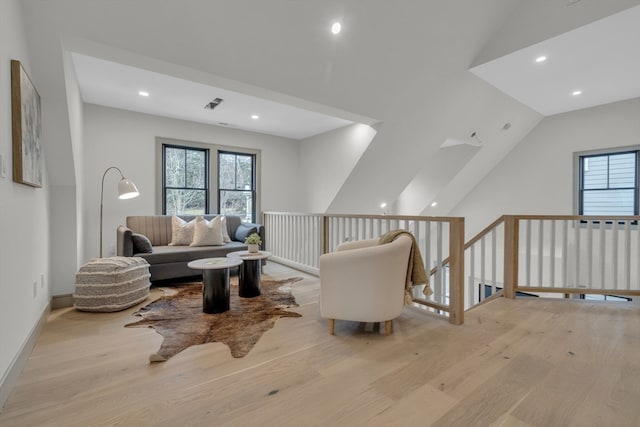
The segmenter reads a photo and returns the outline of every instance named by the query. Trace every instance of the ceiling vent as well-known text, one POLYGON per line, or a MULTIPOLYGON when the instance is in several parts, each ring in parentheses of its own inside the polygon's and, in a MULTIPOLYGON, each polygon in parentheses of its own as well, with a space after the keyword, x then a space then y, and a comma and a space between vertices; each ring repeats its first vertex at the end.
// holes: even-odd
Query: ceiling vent
POLYGON ((221 98, 215 98, 214 100, 205 105, 204 109, 209 109, 213 110, 216 107, 222 102, 225 101, 221 98))

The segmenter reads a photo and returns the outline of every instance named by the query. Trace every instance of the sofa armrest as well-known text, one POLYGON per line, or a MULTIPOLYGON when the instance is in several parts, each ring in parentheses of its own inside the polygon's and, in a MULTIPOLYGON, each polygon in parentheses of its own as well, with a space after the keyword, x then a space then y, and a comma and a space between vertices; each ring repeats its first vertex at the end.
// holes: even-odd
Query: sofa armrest
POLYGON ((121 225, 117 229, 116 255, 121 256, 129 257, 133 256, 133 244, 132 235, 133 231, 129 228, 125 226, 121 225))

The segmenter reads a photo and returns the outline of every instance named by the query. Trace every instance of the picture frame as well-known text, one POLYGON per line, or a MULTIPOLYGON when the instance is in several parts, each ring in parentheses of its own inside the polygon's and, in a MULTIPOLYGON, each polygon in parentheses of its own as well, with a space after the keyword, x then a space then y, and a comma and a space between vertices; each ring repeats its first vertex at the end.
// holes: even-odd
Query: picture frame
POLYGON ((40 96, 19 60, 11 60, 11 94, 12 116, 13 158, 13 181, 34 187, 42 187, 43 181, 43 155, 41 137, 41 103, 40 96))

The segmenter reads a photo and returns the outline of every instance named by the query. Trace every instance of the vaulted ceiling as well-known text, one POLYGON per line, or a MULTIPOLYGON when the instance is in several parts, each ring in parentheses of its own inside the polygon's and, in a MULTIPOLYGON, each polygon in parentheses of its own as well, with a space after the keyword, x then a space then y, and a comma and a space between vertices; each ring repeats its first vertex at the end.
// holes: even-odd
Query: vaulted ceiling
MULTIPOLYGON (((588 75, 584 60, 562 58, 563 53, 593 52, 595 39, 608 51, 621 50, 621 57, 637 56, 619 40, 637 37, 637 32, 625 32, 613 46, 606 39, 616 35, 623 19, 601 29, 571 36, 573 32, 619 12, 637 13, 638 0, 560 0, 556 1, 498 0, 398 1, 372 0, 305 2, 294 0, 185 0, 181 1, 161 0, 27 0, 23 3, 27 22, 34 77, 59 126, 51 131, 53 151, 49 173, 54 184, 74 184, 71 129, 63 127, 66 89, 70 73, 76 73, 86 102, 107 103, 97 92, 99 73, 89 71, 101 60, 105 68, 116 67, 125 77, 128 72, 176 80, 170 94, 177 100, 189 91, 177 83, 207 92, 206 87, 226 91, 225 104, 234 107, 239 116, 213 119, 249 130, 258 123, 248 118, 259 103, 286 108, 324 123, 311 133, 350 122, 376 124, 377 134, 327 209, 351 212, 372 212, 382 200, 396 200, 399 211, 417 214, 443 193, 458 195, 439 205, 443 212, 450 208, 546 115, 562 109, 543 109, 501 83, 515 77, 524 79, 515 85, 538 94, 537 84, 552 82, 551 71, 578 63, 580 75, 588 75), (459 146, 460 156, 444 153, 440 147, 447 138, 465 140, 474 132, 482 138, 483 147, 459 146), (531 54, 539 55, 548 54, 544 80, 535 67, 528 78, 523 70, 532 65, 531 54), (329 30, 334 21, 342 22, 343 32, 334 36, 329 30), (63 55, 73 51, 76 69, 71 71, 63 55)), ((273 127, 253 130, 299 138, 303 133, 283 133, 303 118, 273 127)), ((574 88, 585 87, 582 99, 571 99, 574 109, 599 90, 577 82, 574 88)), ((138 93, 132 93, 130 103, 122 97, 118 108, 133 109, 140 100, 138 93)), ((625 79, 601 75, 597 81, 609 88, 625 79)), ((205 104, 220 93, 213 90, 203 97, 205 104)), ((200 101, 190 101, 202 115, 204 103, 200 101)), ((265 124, 269 114, 258 113, 265 124)), ((153 114, 177 114, 154 110, 153 114)), ((629 96, 632 90, 619 90, 629 96)))

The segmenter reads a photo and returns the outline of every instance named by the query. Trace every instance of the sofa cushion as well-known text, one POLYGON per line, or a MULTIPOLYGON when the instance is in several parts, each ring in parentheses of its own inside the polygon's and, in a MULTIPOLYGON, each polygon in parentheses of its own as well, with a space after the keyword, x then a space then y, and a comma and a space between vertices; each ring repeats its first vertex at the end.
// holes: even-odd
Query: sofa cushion
POLYGON ((167 263, 184 263, 198 259, 216 257, 225 257, 227 253, 242 250, 246 250, 247 246, 239 242, 232 242, 221 246, 203 246, 199 247, 183 246, 154 246, 154 252, 149 254, 141 254, 137 255, 147 260, 151 265, 167 263))
POLYGON ((235 237, 236 241, 244 243, 245 239, 251 234, 257 232, 257 228, 255 226, 251 226, 243 224, 239 224, 236 230, 235 237))
MULTIPOLYGON (((214 218, 210 221, 208 221, 201 216, 197 216, 194 228, 193 240, 189 246, 208 246, 212 245, 217 246, 224 245, 223 225, 223 217, 219 215, 214 218)), ((225 223, 224 227, 226 227, 225 223)))
POLYGON ((138 233, 132 233, 131 236, 133 244, 133 250, 134 254, 141 253, 153 253, 153 247, 148 237, 142 234, 138 233))
POLYGON ((171 246, 179 246, 190 245, 193 240, 193 232, 195 223, 195 219, 188 222, 179 217, 174 215, 172 218, 172 238, 169 244, 171 246))

